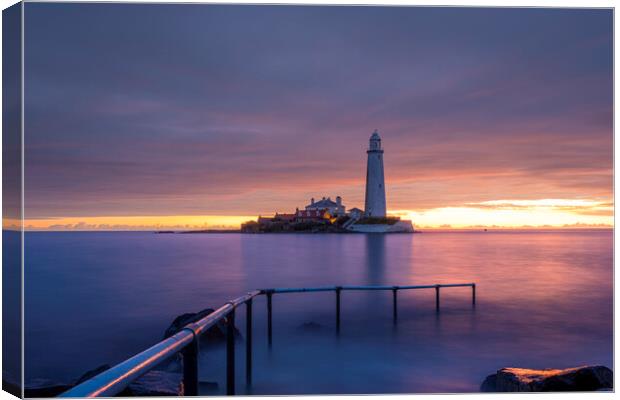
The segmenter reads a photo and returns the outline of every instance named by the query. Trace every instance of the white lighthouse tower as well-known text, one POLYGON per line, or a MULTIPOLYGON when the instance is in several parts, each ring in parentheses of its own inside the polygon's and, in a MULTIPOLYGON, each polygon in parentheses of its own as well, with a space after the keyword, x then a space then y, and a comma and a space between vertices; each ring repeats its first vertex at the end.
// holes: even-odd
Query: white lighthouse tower
POLYGON ((383 158, 383 149, 381 149, 381 139, 376 129, 370 138, 369 144, 367 164, 366 192, 365 197, 365 215, 368 217, 386 217, 386 201, 384 175, 383 158))

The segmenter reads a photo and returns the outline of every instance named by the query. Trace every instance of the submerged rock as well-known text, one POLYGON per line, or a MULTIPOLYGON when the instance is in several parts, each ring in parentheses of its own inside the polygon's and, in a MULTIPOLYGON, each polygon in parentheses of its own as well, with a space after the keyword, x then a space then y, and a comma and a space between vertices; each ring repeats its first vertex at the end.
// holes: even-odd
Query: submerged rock
POLYGON ((324 326, 315 322, 311 321, 310 322, 306 322, 298 326, 298 330, 305 332, 314 332, 322 330, 324 326))
POLYGON ((496 374, 490 375, 483 381, 480 388, 481 392, 548 392, 571 391, 593 391, 613 388, 613 372, 605 366, 582 366, 568 369, 547 369, 539 370, 519 368, 505 368, 498 370, 496 374))
POLYGON ((144 397, 153 396, 183 396, 182 374, 157 370, 152 370, 133 382, 123 391, 118 395, 123 397, 136 396, 144 397))
MULTIPOLYGON (((154 369, 130 384, 119 396, 183 396, 182 371, 182 354, 179 353, 159 365, 154 369)), ((42 398, 47 397, 55 397, 71 388, 92 378, 109 369, 109 365, 105 364, 86 372, 73 383, 64 383, 49 381, 32 381, 25 388, 26 397, 42 398)), ((196 313, 186 313, 175 318, 164 334, 165 339, 175 334, 188 324, 195 322, 212 313, 213 309, 208 308, 196 313)), ((200 345, 204 346, 224 344, 226 340, 227 325, 223 320, 202 334, 200 338, 200 345)), ((214 382, 200 382, 201 392, 213 393, 218 391, 218 384, 214 382)), ((237 339, 242 338, 239 330, 235 327, 234 332, 237 339)), ((17 392, 19 394, 19 387, 15 385, 17 392)), ((7 382, 3 382, 4 386, 8 386, 7 382)))
POLYGON ((70 383, 64 383, 41 379, 36 379, 31 381, 25 386, 24 391, 25 397, 32 398, 40 398, 55 397, 61 394, 79 384, 93 377, 110 368, 110 365, 103 365, 85 373, 72 384, 70 383))
POLYGON ((75 383, 75 385, 79 385, 79 384, 88 380, 92 378, 109 369, 111 368, 108 364, 104 364, 100 366, 83 374, 75 383))
POLYGON ((480 387, 480 391, 483 392, 494 392, 498 391, 497 388, 496 384, 497 380, 497 374, 498 373, 487 376, 485 379, 482 383, 480 387))
MULTIPOLYGON (((169 327, 166 330, 164 334, 164 339, 174 335, 186 326, 199 320, 214 312, 212 308, 208 308, 195 313, 186 313, 176 317, 169 327)), ((227 328, 224 320, 221 320, 215 325, 200 336, 200 345, 208 345, 221 344, 225 343, 227 328)), ((234 330, 235 338, 241 338, 241 335, 239 331, 235 326, 234 330)))
POLYGON ((36 380, 26 385, 24 389, 24 394, 26 398, 40 398, 55 397, 66 391, 70 389, 73 385, 54 382, 46 380, 36 380))

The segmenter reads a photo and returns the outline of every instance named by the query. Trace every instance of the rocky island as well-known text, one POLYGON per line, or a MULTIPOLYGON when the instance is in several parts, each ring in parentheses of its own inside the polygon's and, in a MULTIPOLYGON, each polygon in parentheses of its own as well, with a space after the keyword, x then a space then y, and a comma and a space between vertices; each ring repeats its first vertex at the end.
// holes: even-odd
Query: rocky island
POLYGON ((354 207, 347 211, 341 196, 337 196, 333 202, 329 196, 316 201, 313 197, 303 210, 297 208, 294 213, 277 213, 273 216, 265 217, 259 216, 257 221, 249 221, 241 225, 241 231, 246 233, 317 232, 340 233, 354 232, 363 233, 414 233, 412 221, 405 220, 387 215, 383 158, 384 151, 381 145, 381 139, 377 130, 370 136, 367 161, 365 204, 365 210, 354 207))

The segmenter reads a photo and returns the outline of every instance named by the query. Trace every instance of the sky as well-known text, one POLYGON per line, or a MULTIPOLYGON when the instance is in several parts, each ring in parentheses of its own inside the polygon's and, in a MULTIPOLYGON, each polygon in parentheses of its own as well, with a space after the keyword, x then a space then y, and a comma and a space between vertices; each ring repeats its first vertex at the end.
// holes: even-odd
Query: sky
POLYGON ((311 197, 342 196, 345 206, 363 208, 368 138, 378 128, 383 141, 388 213, 411 219, 418 227, 588 227, 613 225, 613 173, 612 10, 554 9, 206 5, 26 3, 25 22, 25 225, 27 229, 123 229, 233 227, 245 220, 305 206, 311 197))

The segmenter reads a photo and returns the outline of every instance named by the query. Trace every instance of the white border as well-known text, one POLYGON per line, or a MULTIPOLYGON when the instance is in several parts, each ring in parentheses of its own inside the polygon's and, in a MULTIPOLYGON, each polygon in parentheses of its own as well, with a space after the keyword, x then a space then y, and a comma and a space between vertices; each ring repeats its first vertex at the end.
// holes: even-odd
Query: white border
MULTIPOLYGON (((402 0, 339 0, 335 1, 325 0, 312 0, 312 3, 295 0, 289 0, 280 4, 353 5, 370 5, 387 6, 391 5, 406 6, 453 6, 488 7, 550 7, 573 8, 615 8, 616 1, 595 0, 585 1, 568 0, 560 1, 555 0, 523 1, 505 0, 500 3, 496 0, 478 0, 474 1, 458 0, 439 1, 435 0, 427 0, 423 2, 402 0)), ((544 396, 548 399, 582 399, 592 396, 608 398, 619 396, 617 393, 601 393, 531 394, 469 394, 447 395, 381 395, 373 397, 381 399, 396 398, 433 399, 451 396, 458 396, 464 399, 474 399, 483 397, 500 399, 516 396, 523 398, 531 398, 535 396, 544 396)), ((21 205, 22 219, 24 216, 24 83, 24 14, 22 5, 22 122, 22 192, 21 205)), ((261 0, 246 1, 240 0, 228 0, 224 2, 204 1, 149 0, 149 1, 132 0, 131 3, 198 3, 277 4, 273 1, 261 0)), ((24 357, 23 333, 24 329, 24 292, 23 288, 24 270, 23 266, 24 248, 24 233, 22 228, 22 350, 22 361, 24 357)), ((615 335, 620 331, 618 320, 615 316, 619 300, 614 289, 614 368, 616 357, 615 335)), ((615 190, 618 186, 618 177, 615 173, 615 155, 619 146, 615 138, 616 107, 614 106, 614 198, 615 200, 615 190)), ((618 278, 615 272, 615 249, 620 241, 614 232, 614 288, 618 286, 618 278)), ((619 41, 618 32, 614 28, 614 78, 617 67, 615 45, 619 41)), ((3 10, 16 2, 12 0, 0 0, 0 4, 3 10)), ((0 400, 9 399, 15 399, 10 394, 0 391, 0 400)), ((327 396, 302 396, 306 399, 313 400, 323 399, 327 396)), ((337 396, 338 398, 347 399, 361 398, 367 396, 337 396)), ((614 79, 614 104, 615 105, 618 82, 614 79)), ((261 396, 261 398, 276 399, 276 396, 261 396)), ((24 363, 22 362, 22 383, 24 376, 24 363)), ((0 173, 2 157, 0 153, 0 173)), ((86 0, 80 2, 98 2, 86 0)), ((251 397, 237 396, 239 398, 249 398, 251 397)), ((618 379, 614 379, 616 387, 618 379)), ((0 28, 0 43, 2 38, 0 28)), ((0 256, 2 251, 0 247, 0 256)))

